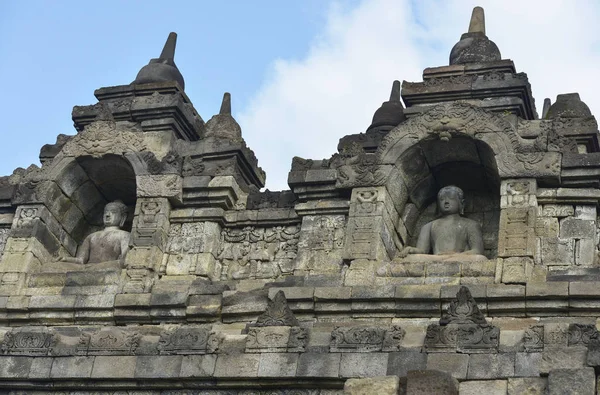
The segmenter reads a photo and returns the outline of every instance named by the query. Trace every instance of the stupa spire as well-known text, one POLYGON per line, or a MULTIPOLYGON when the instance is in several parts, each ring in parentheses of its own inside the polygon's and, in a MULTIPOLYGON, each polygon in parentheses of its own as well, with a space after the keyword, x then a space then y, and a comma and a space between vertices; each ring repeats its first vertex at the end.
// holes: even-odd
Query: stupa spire
POLYGON ((159 58, 151 59, 149 63, 140 70, 133 84, 155 83, 159 82, 174 81, 180 85, 183 90, 185 86, 184 80, 174 61, 177 36, 176 32, 171 32, 166 41, 159 58))
POLYGON ((223 96, 222 102, 219 113, 221 115, 231 115, 231 96, 229 92, 225 92, 223 96))
POLYGON ((473 9, 468 32, 461 35, 460 41, 451 49, 449 65, 460 64, 495 62, 501 60, 501 55, 499 50, 495 43, 486 36, 484 9, 478 6, 473 9))
POLYGON ((468 33, 482 33, 485 35, 486 31, 485 30, 485 17, 484 10, 481 6, 477 6, 473 9, 469 27, 468 33))

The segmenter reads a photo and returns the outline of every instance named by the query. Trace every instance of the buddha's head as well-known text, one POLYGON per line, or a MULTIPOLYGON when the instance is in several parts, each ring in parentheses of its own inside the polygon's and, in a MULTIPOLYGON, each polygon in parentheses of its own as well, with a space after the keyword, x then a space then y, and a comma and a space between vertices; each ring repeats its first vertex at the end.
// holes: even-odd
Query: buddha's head
POLYGON ((122 227, 127 217, 127 206, 121 201, 117 200, 109 203, 105 206, 103 217, 103 222, 105 227, 113 226, 122 227))
POLYGON ((464 215, 464 194, 462 190, 458 187, 454 186, 447 186, 439 190, 437 198, 438 208, 440 213, 444 216, 452 214, 457 214, 464 215))

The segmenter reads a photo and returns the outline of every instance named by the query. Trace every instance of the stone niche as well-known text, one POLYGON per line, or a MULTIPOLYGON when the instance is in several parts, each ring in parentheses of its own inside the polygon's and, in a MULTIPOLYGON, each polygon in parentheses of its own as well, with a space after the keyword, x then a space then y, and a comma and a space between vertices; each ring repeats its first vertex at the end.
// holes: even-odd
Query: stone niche
POLYGON ((454 185, 463 190, 465 198, 464 215, 480 223, 482 227, 485 254, 489 259, 497 257, 498 224, 500 215, 499 188, 500 182, 493 152, 486 143, 463 136, 444 139, 427 139, 422 141, 405 151, 399 159, 399 170, 406 185, 409 196, 409 200, 405 206, 403 216, 408 234, 408 245, 415 245, 422 226, 438 217, 437 208, 437 193, 443 186, 454 185))

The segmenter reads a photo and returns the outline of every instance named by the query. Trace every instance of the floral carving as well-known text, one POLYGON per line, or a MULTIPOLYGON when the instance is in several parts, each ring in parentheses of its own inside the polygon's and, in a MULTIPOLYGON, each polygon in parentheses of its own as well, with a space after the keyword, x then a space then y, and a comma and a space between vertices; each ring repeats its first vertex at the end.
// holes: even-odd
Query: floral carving
POLYGON ((299 326, 299 323, 289 307, 286 300, 284 292, 280 290, 276 294, 273 299, 269 301, 266 311, 261 315, 258 318, 255 325, 259 327, 274 326, 299 326))
POLYGON ((457 294, 455 299, 451 301, 447 311, 440 320, 440 325, 444 325, 452 323, 456 323, 461 324, 466 323, 487 324, 485 318, 479 309, 469 290, 466 286, 461 286, 457 294))
POLYGON ((91 333, 87 332, 82 332, 78 348, 78 352, 87 355, 133 355, 138 347, 141 336, 140 333, 115 328, 103 329, 91 333))
POLYGON ((218 349, 220 342, 220 338, 215 332, 211 332, 208 328, 196 327, 181 327, 174 330, 163 332, 161 335, 158 348, 160 354, 202 354, 214 352, 218 349))
POLYGON ((393 326, 389 328, 381 327, 372 327, 361 326, 357 327, 336 327, 332 332, 332 337, 330 347, 330 352, 360 352, 383 351, 398 351, 405 334, 404 330, 398 326, 393 326))
POLYGON ((40 332, 28 330, 13 330, 6 333, 0 347, 0 353, 4 354, 17 355, 40 356, 47 355, 56 341, 55 335, 49 332, 45 331, 40 332))
POLYGON ((128 152, 138 152, 145 151, 147 148, 142 134, 135 131, 118 130, 115 121, 97 121, 85 126, 83 131, 75 136, 66 143, 61 152, 67 156, 74 156, 91 155, 92 157, 99 158, 107 154, 112 154, 121 155, 128 152))

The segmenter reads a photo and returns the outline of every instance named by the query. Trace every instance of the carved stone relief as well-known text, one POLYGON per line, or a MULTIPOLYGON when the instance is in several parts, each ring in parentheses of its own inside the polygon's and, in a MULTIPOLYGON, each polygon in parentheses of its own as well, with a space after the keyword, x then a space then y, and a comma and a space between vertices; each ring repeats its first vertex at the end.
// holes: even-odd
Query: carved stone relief
POLYGON ((346 327, 336 327, 332 332, 332 337, 330 347, 330 352, 367 352, 380 351, 387 352, 400 350, 405 331, 400 327, 395 325, 390 327, 374 327, 368 326, 346 327))
POLYGON ((0 345, 0 353, 12 355, 41 356, 48 355, 56 341, 55 334, 45 330, 39 331, 24 329, 20 330, 16 329, 6 333, 2 342, 0 345))
POLYGON ((134 355, 139 343, 141 337, 140 334, 134 331, 129 331, 117 328, 110 328, 106 329, 102 329, 92 332, 82 332, 79 344, 77 348, 78 353, 86 355, 134 355))
POLYGON ((203 354, 215 352, 219 347, 221 339, 217 334, 204 327, 180 327, 176 329, 164 332, 161 335, 158 347, 159 353, 168 355, 175 354, 203 354))
POLYGON ((267 278, 275 278, 283 274, 290 274, 294 269, 294 263, 297 253, 300 228, 295 225, 290 226, 279 226, 267 228, 252 227, 223 229, 221 235, 221 243, 217 257, 222 266, 222 279, 267 278))

